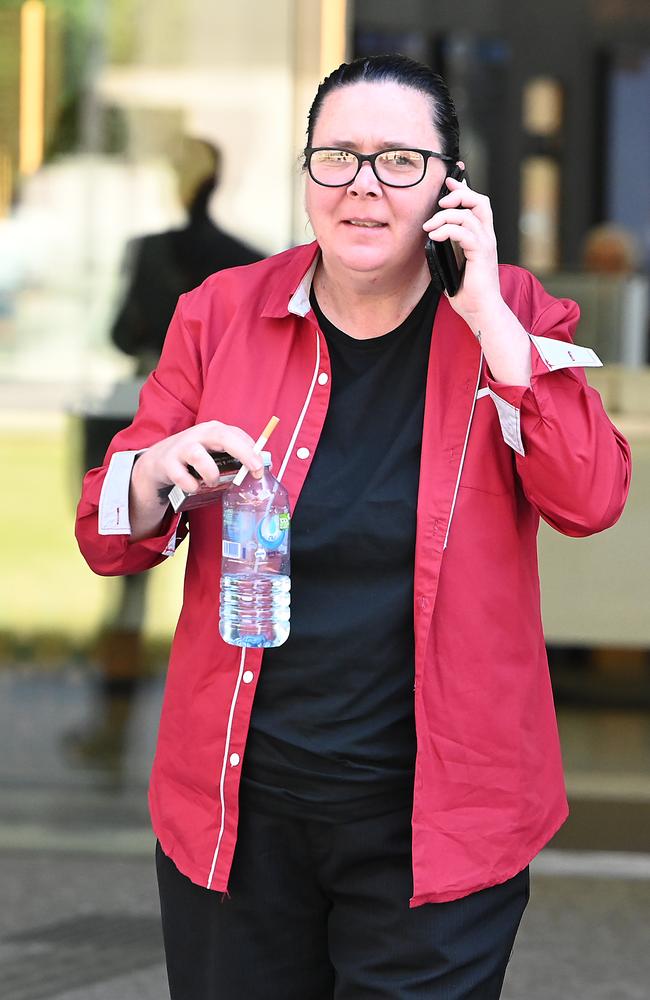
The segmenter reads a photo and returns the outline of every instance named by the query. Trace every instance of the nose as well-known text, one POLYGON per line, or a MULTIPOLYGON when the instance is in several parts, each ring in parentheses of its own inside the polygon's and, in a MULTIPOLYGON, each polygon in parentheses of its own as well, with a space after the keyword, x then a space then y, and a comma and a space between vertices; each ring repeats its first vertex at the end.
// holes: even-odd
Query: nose
POLYGON ((382 192, 381 185, 374 172, 369 161, 364 161, 360 169, 355 178, 348 187, 348 194, 355 196, 369 196, 376 197, 381 196, 382 192))

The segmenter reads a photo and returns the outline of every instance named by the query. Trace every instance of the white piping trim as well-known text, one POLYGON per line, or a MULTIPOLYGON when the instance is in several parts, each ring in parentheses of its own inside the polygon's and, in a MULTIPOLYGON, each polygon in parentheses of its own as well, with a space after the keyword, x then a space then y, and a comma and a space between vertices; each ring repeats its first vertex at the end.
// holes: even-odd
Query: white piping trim
POLYGON ((471 427, 479 391, 479 387, 482 373, 483 355, 483 351, 481 350, 479 361, 477 378, 472 406, 468 421, 464 444, 458 473, 446 533, 443 546, 443 551, 447 546, 447 544, 458 493, 471 427))
POLYGON ((314 391, 320 366, 320 343, 318 331, 316 329, 316 362, 312 380, 308 391, 307 396, 290 441, 276 478, 280 481, 284 473, 301 427, 314 391))
MULTIPOLYGON (((230 741, 235 708, 242 679, 245 661, 246 647, 242 647, 239 672, 230 707, 219 790, 221 809, 221 822, 209 876, 206 887, 210 889, 217 862, 225 826, 225 799, 224 790, 226 769, 230 746, 230 741)), ((316 331, 316 362, 313 376, 307 396, 277 476, 279 481, 285 470, 313 394, 320 366, 320 341, 317 329, 316 331)))
POLYGON ((242 647, 240 662, 239 672, 231 703, 227 729, 219 791, 221 807, 221 823, 210 872, 206 887, 210 889, 219 853, 222 838, 225 826, 225 798, 224 794, 225 776, 230 745, 230 741, 235 707, 242 679, 246 653, 246 647, 242 647))

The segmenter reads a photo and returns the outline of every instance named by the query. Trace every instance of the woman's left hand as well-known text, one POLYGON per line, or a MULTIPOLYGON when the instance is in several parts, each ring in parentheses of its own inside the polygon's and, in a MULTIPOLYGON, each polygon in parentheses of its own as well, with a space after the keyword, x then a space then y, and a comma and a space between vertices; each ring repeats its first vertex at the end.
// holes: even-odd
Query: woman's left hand
POLYGON ((456 295, 448 298, 452 308, 472 326, 483 316, 489 315, 494 309, 503 305, 499 283, 497 248, 490 202, 488 197, 474 191, 465 183, 452 178, 446 178, 449 193, 440 199, 440 210, 424 223, 423 227, 435 243, 450 239, 461 245, 467 259, 461 285, 456 295))

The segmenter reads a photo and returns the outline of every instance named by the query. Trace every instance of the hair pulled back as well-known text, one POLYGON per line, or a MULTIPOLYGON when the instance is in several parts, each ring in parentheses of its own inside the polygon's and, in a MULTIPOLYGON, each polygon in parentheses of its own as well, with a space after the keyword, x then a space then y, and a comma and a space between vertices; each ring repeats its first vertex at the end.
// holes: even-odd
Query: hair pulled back
POLYGON ((393 82, 420 92, 429 98, 432 111, 432 121, 442 140, 442 153, 457 160, 459 156, 459 126, 454 104, 446 84, 440 75, 434 72, 427 66, 401 54, 388 54, 359 58, 341 65, 324 79, 318 89, 308 115, 307 134, 307 146, 312 145, 314 129, 325 99, 329 93, 339 88, 361 82, 375 83, 393 82))

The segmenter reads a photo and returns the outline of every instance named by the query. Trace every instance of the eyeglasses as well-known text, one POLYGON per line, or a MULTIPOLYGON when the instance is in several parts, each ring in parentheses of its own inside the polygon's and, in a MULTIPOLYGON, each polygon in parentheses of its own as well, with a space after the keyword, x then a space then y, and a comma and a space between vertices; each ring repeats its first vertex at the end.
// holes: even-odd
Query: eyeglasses
POLYGON ((414 186, 421 182, 425 175, 428 159, 432 157, 448 162, 455 162, 453 158, 436 151, 417 149, 387 149, 371 154, 364 154, 344 149, 324 147, 307 147, 305 151, 306 163, 311 178, 319 185, 330 187, 340 187, 349 185, 356 177, 364 163, 368 162, 378 180, 384 185, 403 188, 414 186))

